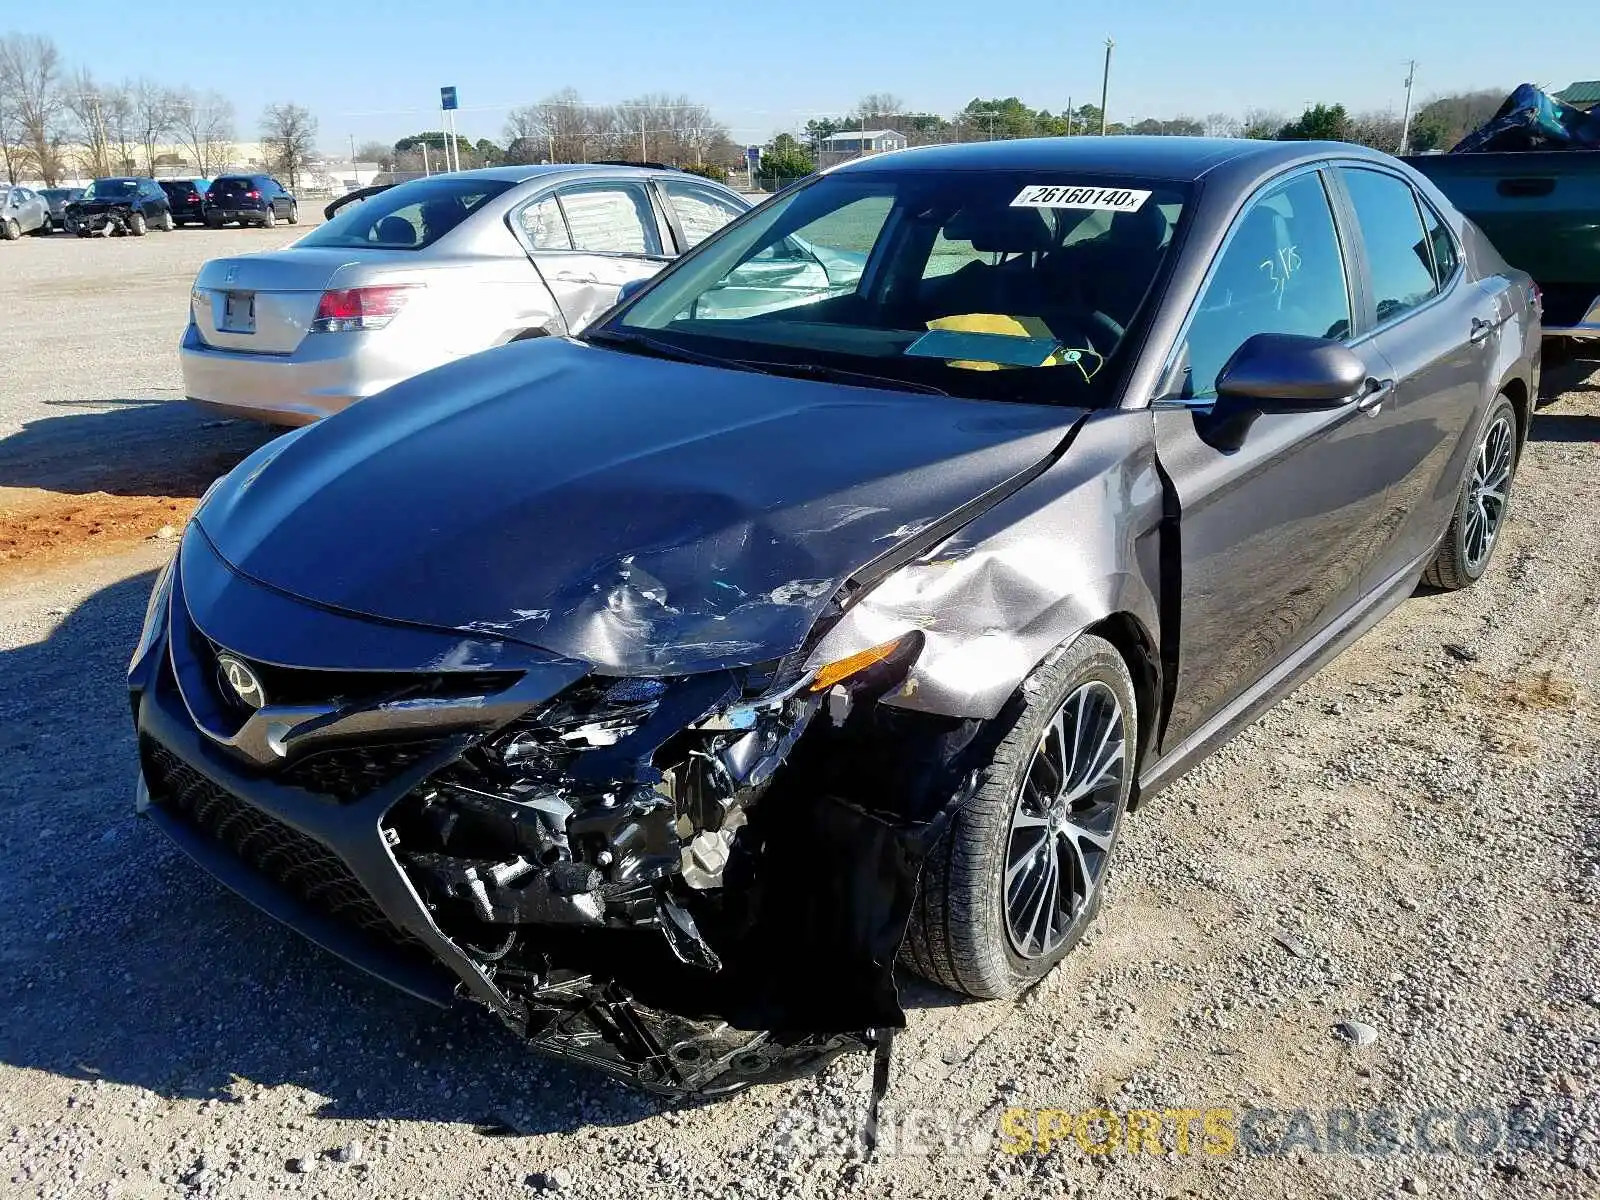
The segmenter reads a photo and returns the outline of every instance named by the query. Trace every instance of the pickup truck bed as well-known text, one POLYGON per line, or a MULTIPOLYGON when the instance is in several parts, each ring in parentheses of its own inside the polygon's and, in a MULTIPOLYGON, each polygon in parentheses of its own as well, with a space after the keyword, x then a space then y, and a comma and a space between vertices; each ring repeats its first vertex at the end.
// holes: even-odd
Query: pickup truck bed
POLYGON ((1460 211, 1481 228, 1508 263, 1531 274, 1544 294, 1545 330, 1546 335, 1600 338, 1600 149, 1461 153, 1409 156, 1404 161, 1430 179, 1460 211))

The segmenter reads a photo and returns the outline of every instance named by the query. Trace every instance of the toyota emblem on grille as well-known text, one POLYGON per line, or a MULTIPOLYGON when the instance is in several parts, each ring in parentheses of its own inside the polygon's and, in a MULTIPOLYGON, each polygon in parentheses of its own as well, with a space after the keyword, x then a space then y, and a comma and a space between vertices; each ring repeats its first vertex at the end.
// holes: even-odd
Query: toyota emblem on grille
POLYGON ((219 678, 226 688, 238 702, 253 710, 261 709, 267 700, 259 679, 251 668, 244 662, 230 654, 221 654, 217 659, 219 678))

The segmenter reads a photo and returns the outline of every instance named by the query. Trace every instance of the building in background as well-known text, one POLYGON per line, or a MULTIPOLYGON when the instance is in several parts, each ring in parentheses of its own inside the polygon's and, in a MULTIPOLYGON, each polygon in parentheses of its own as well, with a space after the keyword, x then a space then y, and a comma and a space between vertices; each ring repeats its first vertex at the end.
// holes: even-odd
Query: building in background
POLYGON ((1569 105, 1587 111, 1600 104, 1600 80, 1575 82, 1556 94, 1557 99, 1569 105))
POLYGON ((836 133, 821 140, 818 166, 828 166, 864 155, 904 149, 909 144, 906 135, 894 130, 867 130, 836 133))

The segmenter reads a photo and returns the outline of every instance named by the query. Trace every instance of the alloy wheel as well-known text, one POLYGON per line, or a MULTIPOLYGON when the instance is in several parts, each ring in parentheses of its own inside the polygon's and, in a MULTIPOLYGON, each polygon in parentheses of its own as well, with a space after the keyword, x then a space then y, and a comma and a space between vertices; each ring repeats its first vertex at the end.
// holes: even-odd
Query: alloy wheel
POLYGON ((1515 435, 1509 418, 1501 414, 1489 426, 1480 442, 1468 486, 1467 513, 1462 532, 1463 547, 1469 570, 1476 574, 1484 567, 1503 523, 1514 456, 1515 435))
POLYGON ((1116 694, 1105 683, 1090 681, 1073 690, 1053 716, 1033 754, 1015 804, 1006 853, 1003 900, 1006 928, 1013 950, 1024 959, 1039 959, 1054 952, 1092 909, 1091 902, 1104 877, 1117 822, 1126 764, 1124 715, 1116 694))

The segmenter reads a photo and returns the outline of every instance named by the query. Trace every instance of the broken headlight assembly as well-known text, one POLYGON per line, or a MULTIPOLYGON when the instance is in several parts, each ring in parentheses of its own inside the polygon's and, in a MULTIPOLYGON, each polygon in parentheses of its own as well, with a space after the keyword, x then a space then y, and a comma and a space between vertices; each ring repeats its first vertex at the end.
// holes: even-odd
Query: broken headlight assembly
POLYGON ((543 959, 546 934, 555 929, 658 929, 679 963, 715 970, 721 959, 700 926, 715 910, 734 870, 750 815, 819 712, 847 713, 850 690, 903 676, 921 645, 920 632, 802 674, 780 663, 682 678, 589 678, 475 746, 392 809, 385 830, 393 851, 445 933, 492 970, 543 959))

